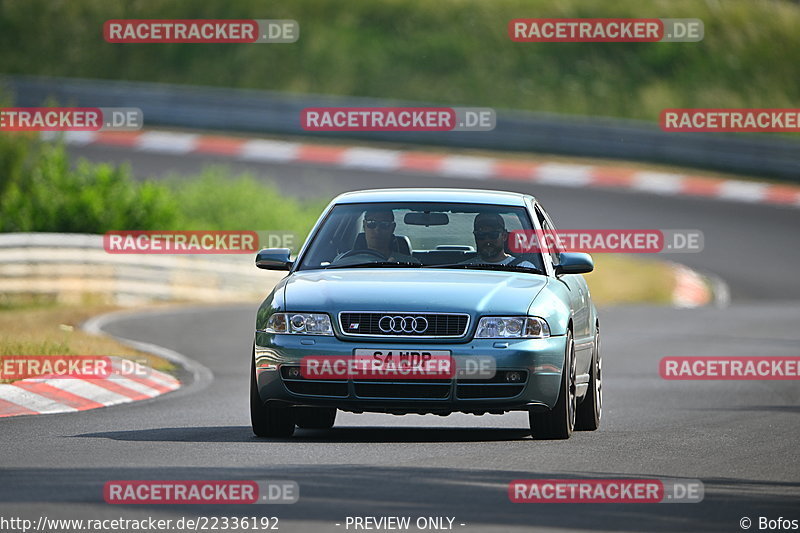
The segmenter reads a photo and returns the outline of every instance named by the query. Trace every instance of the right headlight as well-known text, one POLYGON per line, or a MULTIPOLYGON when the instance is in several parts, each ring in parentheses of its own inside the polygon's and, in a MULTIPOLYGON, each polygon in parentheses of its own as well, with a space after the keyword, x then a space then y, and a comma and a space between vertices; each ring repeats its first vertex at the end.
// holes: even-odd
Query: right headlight
POLYGON ((266 327, 263 331, 266 333, 279 334, 325 335, 333 335, 333 331, 330 319, 327 314, 317 313, 274 313, 268 320, 266 327))
POLYGON ((550 336, 550 329, 548 323, 543 319, 539 317, 525 316, 512 316, 508 317, 482 317, 478 324, 475 338, 495 338, 499 339, 508 338, 545 338, 550 336))

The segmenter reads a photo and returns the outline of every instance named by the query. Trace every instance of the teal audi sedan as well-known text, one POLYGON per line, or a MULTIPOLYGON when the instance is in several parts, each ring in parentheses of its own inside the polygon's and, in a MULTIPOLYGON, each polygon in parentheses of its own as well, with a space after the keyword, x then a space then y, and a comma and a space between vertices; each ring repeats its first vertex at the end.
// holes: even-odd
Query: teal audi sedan
POLYGON ((358 191, 339 195, 327 206, 294 259, 288 249, 262 249, 256 256, 257 268, 289 271, 258 308, 251 367, 251 418, 254 434, 260 437, 289 437, 299 428, 327 429, 334 426, 337 411, 403 414, 499 414, 526 410, 535 439, 566 439, 576 430, 597 430, 602 414, 602 371, 598 316, 583 275, 595 268, 589 254, 565 251, 553 240, 540 237, 556 230, 550 217, 533 195, 483 190, 406 188, 358 191))

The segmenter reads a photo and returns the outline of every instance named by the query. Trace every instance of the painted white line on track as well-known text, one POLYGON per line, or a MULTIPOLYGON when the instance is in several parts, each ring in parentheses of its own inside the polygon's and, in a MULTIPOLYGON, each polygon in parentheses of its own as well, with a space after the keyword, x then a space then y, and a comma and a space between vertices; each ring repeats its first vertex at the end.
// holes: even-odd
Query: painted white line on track
POLYGON ((352 148, 345 151, 342 160, 340 164, 345 167, 361 168, 388 171, 397 170, 400 166, 400 156, 401 152, 393 150, 389 150, 366 148, 352 148))
POLYGON ((591 183, 592 179, 590 173, 593 167, 589 166, 555 163, 546 163, 537 167, 534 173, 535 180, 539 183, 543 184, 570 187, 582 187, 591 183))
POLYGON ((0 385, 0 399, 16 404, 30 410, 45 414, 45 413, 68 412, 74 412, 78 410, 54 400, 12 385, 0 385))
POLYGON ((193 151, 196 146, 196 140, 199 135, 156 131, 142 133, 138 138, 135 145, 138 150, 180 154, 184 154, 193 151))
POLYGON ((637 172, 634 176, 631 186, 633 189, 658 194, 665 194, 676 195, 681 193, 685 182, 685 176, 680 174, 663 173, 655 172, 637 172))
POLYGON ((107 406, 123 403, 131 402, 132 398, 109 390, 86 380, 76 379, 59 379, 57 380, 45 380, 47 384, 70 393, 107 406))
POLYGON ((490 158, 467 156, 444 156, 439 171, 441 175, 471 179, 488 179, 493 173, 493 169, 495 160, 490 158))
POLYGON ((108 380, 113 383, 140 393, 149 397, 154 397, 160 395, 160 391, 143 383, 128 378, 120 377, 115 377, 108 380))
POLYGON ((301 145, 297 143, 279 141, 263 140, 251 140, 244 143, 240 152, 240 158, 245 160, 258 161, 277 161, 284 162, 296 160, 298 156, 298 152, 301 145))
POLYGON ((768 187, 766 184, 734 180, 726 180, 720 187, 718 194, 721 198, 731 199, 748 202, 761 202, 765 197, 768 187))

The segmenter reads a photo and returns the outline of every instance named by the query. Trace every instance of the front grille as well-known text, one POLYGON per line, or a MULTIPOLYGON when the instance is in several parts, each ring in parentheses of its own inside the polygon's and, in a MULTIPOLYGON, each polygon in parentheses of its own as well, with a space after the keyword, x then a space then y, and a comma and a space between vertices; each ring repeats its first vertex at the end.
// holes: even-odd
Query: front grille
POLYGON ((408 383, 400 382, 374 382, 354 381, 355 396, 362 398, 414 399, 447 399, 450 393, 451 387, 449 380, 435 380, 437 383, 421 382, 408 383))
MULTIPOLYGON (((451 397, 452 379, 404 380, 380 381, 352 379, 355 397, 365 399, 390 399, 445 400, 451 397)), ((456 399, 509 399, 520 395, 524 390, 528 377, 527 371, 521 370, 522 378, 520 382, 510 383, 506 382, 506 371, 501 371, 489 379, 456 379, 456 399)), ((345 398, 349 397, 348 380, 326 380, 306 379, 290 372, 300 368, 292 365, 282 365, 280 370, 283 383, 290 392, 299 395, 338 398, 345 398)))
POLYGON ((458 378, 458 384, 498 384, 523 385, 527 382, 528 376, 528 370, 500 370, 495 373, 495 375, 490 378, 458 378), (509 382, 506 375, 512 372, 519 374, 521 379, 517 382, 509 382))
POLYGON ((449 337, 453 338, 462 337, 466 334, 470 315, 464 314, 405 312, 343 312, 339 314, 339 326, 344 335, 351 336, 373 336, 396 337, 425 338, 430 337, 442 338, 449 337), (393 318, 395 323, 394 329, 389 328, 389 320, 380 321, 385 317, 393 318), (416 328, 412 327, 414 325, 410 319, 417 319, 416 328), (405 329, 401 326, 406 318, 405 329), (427 323, 427 327, 421 327, 427 323))
POLYGON ((299 367, 288 365, 282 365, 280 370, 282 379, 285 386, 291 393, 302 395, 334 397, 343 398, 348 397, 348 384, 346 380, 327 380, 305 379, 301 375, 291 376, 290 371, 295 370, 299 370, 299 367))
POLYGON ((292 393, 301 395, 320 396, 346 398, 348 395, 347 382, 323 382, 315 380, 306 380, 308 381, 299 380, 295 381, 291 380, 283 380, 286 387, 292 393))
POLYGON ((462 399, 489 399, 512 398, 522 393, 527 382, 528 376, 528 372, 524 370, 498 371, 491 379, 459 379, 456 384, 456 397, 462 399), (520 382, 508 382, 506 377, 509 372, 519 373, 522 376, 520 382))
POLYGON ((522 393, 525 384, 488 384, 484 385, 468 384, 459 384, 457 387, 457 397, 463 399, 489 399, 512 398, 522 393))

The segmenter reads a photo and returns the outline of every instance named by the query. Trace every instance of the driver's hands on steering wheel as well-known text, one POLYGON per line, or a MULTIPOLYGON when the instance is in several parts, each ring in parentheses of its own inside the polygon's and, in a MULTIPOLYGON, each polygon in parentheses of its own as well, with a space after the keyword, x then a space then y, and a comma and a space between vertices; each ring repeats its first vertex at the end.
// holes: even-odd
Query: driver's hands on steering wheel
POLYGON ((375 250, 369 249, 355 249, 348 251, 336 258, 336 261, 359 255, 369 255, 377 258, 382 261, 387 261, 391 259, 386 257, 381 253, 375 250))
POLYGON ((342 260, 360 255, 369 256, 380 262, 386 261, 393 262, 410 262, 422 264, 419 260, 413 257, 409 256, 408 259, 399 259, 393 256, 386 257, 382 253, 372 249, 365 248, 363 249, 354 249, 346 252, 334 259, 333 263, 338 263, 342 260))

